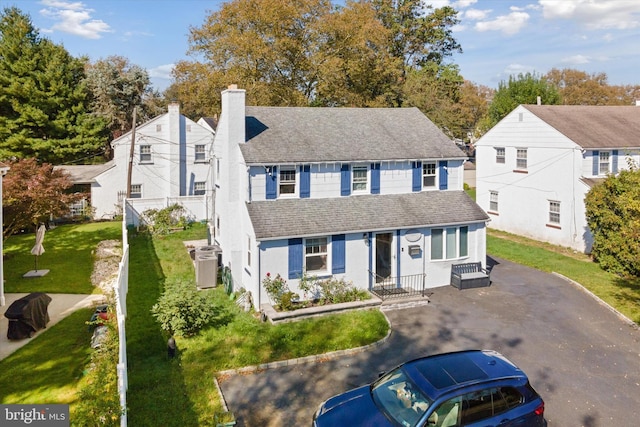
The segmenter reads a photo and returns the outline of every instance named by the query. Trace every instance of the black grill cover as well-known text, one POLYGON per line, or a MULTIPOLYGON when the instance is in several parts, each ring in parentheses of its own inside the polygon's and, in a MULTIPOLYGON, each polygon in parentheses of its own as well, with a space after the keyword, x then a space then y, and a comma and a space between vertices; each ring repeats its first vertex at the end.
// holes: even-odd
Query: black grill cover
POLYGON ((9 319, 9 325, 7 335, 7 339, 20 339, 30 337, 38 330, 45 328, 50 319, 48 313, 48 306, 51 301, 51 297, 44 293, 37 292, 28 295, 13 302, 8 308, 5 313, 5 317, 9 319))

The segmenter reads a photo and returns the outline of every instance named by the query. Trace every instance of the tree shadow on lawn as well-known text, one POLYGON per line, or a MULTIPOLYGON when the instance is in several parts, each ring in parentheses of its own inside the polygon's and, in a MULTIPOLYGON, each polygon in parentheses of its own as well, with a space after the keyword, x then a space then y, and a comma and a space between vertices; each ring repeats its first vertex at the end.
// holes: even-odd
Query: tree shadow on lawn
POLYGON ((621 305, 628 307, 633 314, 629 315, 628 317, 637 324, 640 325, 640 310, 638 310, 638 301, 640 301, 640 278, 626 278, 616 277, 614 280, 614 284, 619 290, 611 294, 619 301, 620 301, 621 305))
POLYGON ((155 251, 152 238, 144 233, 130 237, 129 291, 127 295, 128 318, 126 324, 127 336, 128 378, 129 389, 127 393, 128 421, 129 425, 142 426, 198 426, 198 416, 186 385, 182 368, 178 358, 172 359, 168 357, 167 338, 151 313, 151 308, 157 301, 163 290, 163 284, 165 277, 155 251))

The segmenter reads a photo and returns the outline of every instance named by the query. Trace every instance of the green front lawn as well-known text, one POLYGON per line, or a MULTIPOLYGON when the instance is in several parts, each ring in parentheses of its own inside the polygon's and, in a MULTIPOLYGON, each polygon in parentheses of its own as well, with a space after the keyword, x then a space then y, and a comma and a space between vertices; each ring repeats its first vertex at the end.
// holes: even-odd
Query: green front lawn
POLYGON ((35 258, 30 252, 35 243, 35 233, 30 233, 10 236, 4 244, 4 265, 5 293, 27 293, 36 292, 82 294, 100 293, 91 284, 91 275, 94 262, 94 252, 98 243, 104 240, 122 240, 122 226, 120 222, 96 222, 98 223, 63 225, 46 232, 43 243, 45 251, 37 260, 37 270, 49 270, 49 273, 41 277, 27 278, 21 277, 27 272, 35 269, 35 258))

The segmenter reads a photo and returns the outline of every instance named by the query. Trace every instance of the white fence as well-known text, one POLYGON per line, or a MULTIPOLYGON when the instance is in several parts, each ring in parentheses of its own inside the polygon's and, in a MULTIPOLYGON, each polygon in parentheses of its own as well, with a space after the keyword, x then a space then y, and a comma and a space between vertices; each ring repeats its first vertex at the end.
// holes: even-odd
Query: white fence
POLYGON ((124 206, 124 217, 128 225, 139 226, 141 221, 141 214, 148 209, 162 209, 175 204, 179 204, 183 206, 185 210, 185 215, 189 220, 196 221, 205 220, 209 219, 211 202, 211 196, 201 195, 195 196, 172 197, 158 198, 142 198, 138 199, 134 198, 126 199, 124 206))
POLYGON ((129 253, 129 248, 127 230, 127 220, 125 215, 122 222, 122 237, 123 255, 119 266, 117 280, 115 287, 116 311, 116 317, 118 326, 119 338, 119 358, 117 366, 118 384, 118 388, 120 399, 121 411, 121 427, 127 427, 127 409, 126 395, 128 387, 126 339, 125 321, 127 315, 126 300, 128 289, 129 253))

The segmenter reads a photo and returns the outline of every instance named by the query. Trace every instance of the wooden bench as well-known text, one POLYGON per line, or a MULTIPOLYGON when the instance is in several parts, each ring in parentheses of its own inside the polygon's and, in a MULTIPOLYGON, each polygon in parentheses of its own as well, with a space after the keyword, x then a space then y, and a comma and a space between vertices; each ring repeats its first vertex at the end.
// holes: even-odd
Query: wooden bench
POLYGON ((475 262, 473 263, 469 263, 455 264, 451 266, 451 285, 459 289, 459 290, 464 289, 482 287, 487 287, 491 284, 489 272, 483 268, 481 262, 475 262))

